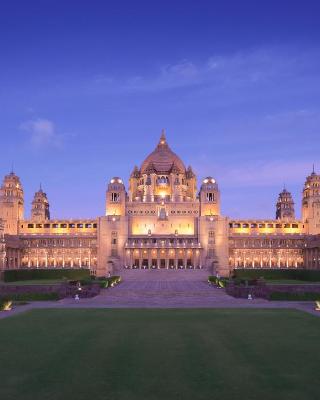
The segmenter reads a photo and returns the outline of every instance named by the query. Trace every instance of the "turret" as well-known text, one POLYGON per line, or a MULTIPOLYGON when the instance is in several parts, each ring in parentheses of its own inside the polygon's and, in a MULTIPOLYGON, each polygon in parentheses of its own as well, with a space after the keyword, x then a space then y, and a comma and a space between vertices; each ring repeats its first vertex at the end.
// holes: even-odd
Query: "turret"
POLYGON ((114 177, 110 182, 106 193, 106 215, 110 215, 125 216, 125 210, 126 194, 125 187, 122 180, 118 177, 114 177))
POLYGON ((303 190, 302 209, 302 220, 306 225, 306 229, 309 234, 320 234, 320 175, 315 173, 314 168, 312 172, 306 179, 303 190))
POLYGON ((294 201, 293 200, 291 193, 289 192, 284 188, 282 192, 279 194, 277 203, 276 204, 276 219, 282 220, 286 220, 290 221, 295 219, 294 201))
POLYGON ((42 221, 49 220, 50 218, 50 213, 49 204, 46 193, 44 192, 43 191, 41 185, 40 186, 40 190, 35 193, 33 201, 32 200, 31 219, 34 221, 42 221))
POLYGON ((200 191, 201 216, 220 215, 220 193, 216 181, 212 177, 208 177, 203 180, 200 191))
POLYGON ((0 271, 4 269, 5 269, 5 264, 6 257, 5 244, 4 233, 5 225, 3 220, 1 218, 0 221, 0 271))
POLYGON ((18 230, 18 222, 24 218, 24 194, 22 186, 19 177, 12 171, 10 174, 5 176, 3 183, 0 189, 0 216, 4 221, 4 233, 7 234, 16 235, 18 230))
POLYGON ((190 200, 194 200, 196 199, 197 189, 197 182, 195 173, 193 171, 191 166, 189 166, 186 172, 187 188, 187 196, 190 200))
POLYGON ((154 199, 152 187, 152 183, 151 176, 149 175, 147 175, 147 177, 145 181, 144 188, 144 192, 143 201, 146 202, 152 202, 154 199))

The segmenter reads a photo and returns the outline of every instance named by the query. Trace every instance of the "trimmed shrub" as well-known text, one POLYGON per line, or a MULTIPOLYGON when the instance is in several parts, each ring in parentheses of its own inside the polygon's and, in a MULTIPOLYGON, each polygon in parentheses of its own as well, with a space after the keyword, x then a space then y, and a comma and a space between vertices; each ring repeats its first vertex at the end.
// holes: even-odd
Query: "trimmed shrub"
POLYGON ((114 287, 115 286, 121 282, 121 277, 119 276, 110 276, 112 277, 104 278, 99 278, 97 281, 97 282, 100 286, 102 288, 114 287))
POLYGON ((87 269, 19 269, 17 270, 7 270, 3 271, 4 281, 6 282, 10 282, 28 280, 51 279, 59 279, 86 280, 90 280, 90 271, 87 269))
POLYGON ((112 276, 106 279, 107 283, 108 281, 108 286, 106 287, 112 287, 120 283, 121 281, 121 277, 119 276, 112 276))
POLYGON ((4 299, 0 299, 0 311, 10 311, 12 308, 12 300, 4 299))
POLYGON ((217 287, 225 288, 228 282, 228 279, 226 278, 219 278, 215 276, 209 276, 208 279, 208 283, 213 284, 219 286, 217 287))
POLYGON ((104 279, 100 279, 99 278, 98 283, 101 289, 102 288, 107 288, 109 283, 108 280, 104 279))
POLYGON ((213 284, 217 284, 218 278, 215 276, 209 276, 208 279, 208 283, 213 284))
POLYGON ((271 300, 288 301, 315 301, 320 299, 320 293, 314 292, 272 292, 269 296, 270 301, 271 300))
POLYGON ((283 279, 290 280, 297 280, 315 282, 320 281, 320 270, 291 269, 235 269, 233 272, 233 276, 236 280, 239 279, 243 281, 246 280, 250 281, 256 279, 263 278, 267 280, 279 280, 283 279))

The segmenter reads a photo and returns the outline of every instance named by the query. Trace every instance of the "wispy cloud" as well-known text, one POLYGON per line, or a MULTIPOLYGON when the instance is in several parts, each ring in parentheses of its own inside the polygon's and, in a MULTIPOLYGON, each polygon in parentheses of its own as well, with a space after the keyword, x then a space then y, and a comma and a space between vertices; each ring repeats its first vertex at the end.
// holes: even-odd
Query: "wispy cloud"
POLYGON ((229 87, 238 88, 243 86, 267 83, 275 79, 291 78, 296 75, 300 75, 303 71, 308 72, 315 67, 314 62, 320 67, 320 50, 306 50, 298 52, 287 49, 272 47, 255 49, 250 51, 241 51, 232 54, 218 55, 213 55, 202 62, 197 62, 187 59, 174 63, 162 66, 152 73, 131 76, 118 79, 112 76, 102 74, 94 78, 94 85, 111 91, 128 92, 152 92, 197 85, 207 87, 225 89, 229 87))
POLYGON ((219 182, 230 187, 238 188, 249 187, 256 187, 279 186, 280 189, 284 184, 289 185, 302 185, 307 175, 311 173, 312 169, 312 164, 308 161, 289 161, 279 161, 262 162, 253 164, 243 164, 236 166, 227 166, 221 167, 221 165, 196 165, 198 174, 205 176, 205 172, 209 169, 215 172, 219 182))
POLYGON ((58 147, 62 146, 62 136, 57 133, 54 123, 50 120, 42 118, 38 118, 23 122, 20 126, 20 129, 28 133, 29 135, 30 144, 35 148, 52 147, 58 147))

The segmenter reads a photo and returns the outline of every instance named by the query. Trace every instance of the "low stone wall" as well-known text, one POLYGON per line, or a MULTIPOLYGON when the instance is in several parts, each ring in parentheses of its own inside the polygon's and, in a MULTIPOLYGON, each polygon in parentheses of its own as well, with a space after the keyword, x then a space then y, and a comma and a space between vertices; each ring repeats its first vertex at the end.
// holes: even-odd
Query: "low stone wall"
POLYGON ((28 294, 34 293, 41 294, 58 293, 59 298, 74 297, 76 293, 83 298, 88 298, 96 296, 100 293, 100 288, 99 284, 94 284, 82 287, 80 292, 75 285, 63 284, 58 284, 52 285, 48 284, 30 285, 0 285, 0 296, 10 296, 10 294, 28 294))
POLYGON ((279 284, 275 285, 269 284, 268 285, 264 283, 253 286, 244 286, 236 285, 231 282, 227 285, 226 292, 230 295, 234 297, 241 298, 247 298, 250 293, 253 297, 260 298, 269 299, 270 295, 275 292, 282 293, 308 293, 306 292, 319 293, 320 295, 320 284, 296 284, 292 285, 284 284, 279 284))

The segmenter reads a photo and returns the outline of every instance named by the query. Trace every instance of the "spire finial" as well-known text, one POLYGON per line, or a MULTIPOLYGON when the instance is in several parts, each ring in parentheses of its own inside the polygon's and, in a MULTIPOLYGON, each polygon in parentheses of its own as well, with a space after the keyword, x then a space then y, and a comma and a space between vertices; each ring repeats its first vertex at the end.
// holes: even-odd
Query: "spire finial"
POLYGON ((165 129, 162 129, 161 133, 160 142, 159 140, 159 145, 164 145, 166 144, 166 140, 165 129))
POLYGON ((11 174, 14 174, 14 162, 12 162, 11 167, 11 174))
POLYGON ((42 183, 40 181, 40 191, 42 191, 42 183))
POLYGON ((313 169, 312 173, 315 174, 315 166, 313 162, 313 169))

